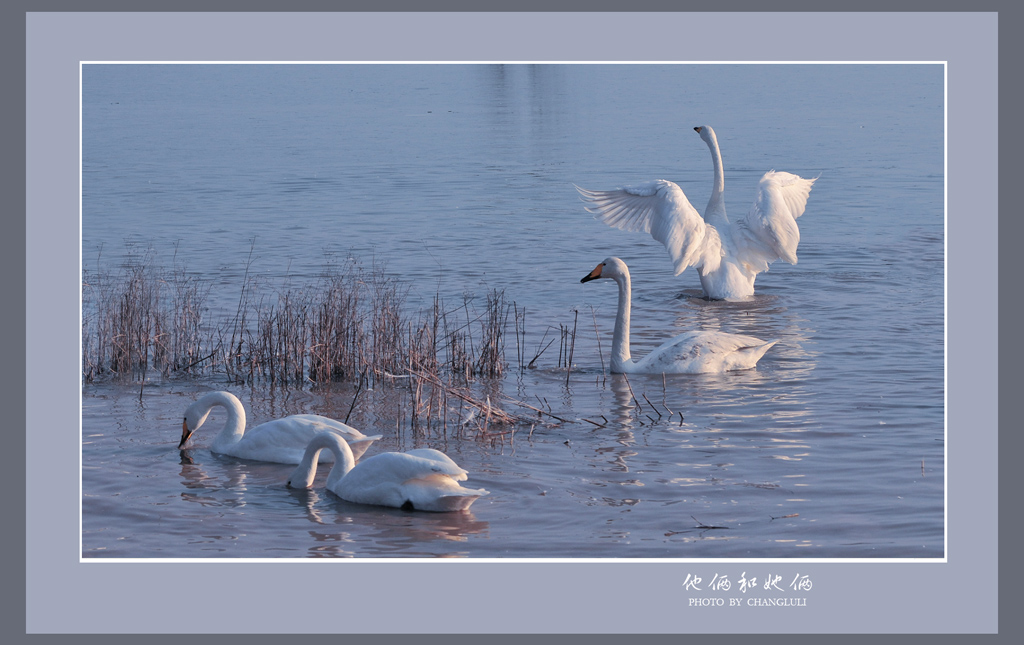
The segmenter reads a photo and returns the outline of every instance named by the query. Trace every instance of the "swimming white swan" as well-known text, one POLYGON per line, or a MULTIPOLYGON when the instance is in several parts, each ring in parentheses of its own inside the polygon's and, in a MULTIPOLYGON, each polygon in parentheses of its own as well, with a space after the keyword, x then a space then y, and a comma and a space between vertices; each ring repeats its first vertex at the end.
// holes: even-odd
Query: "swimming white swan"
MULTIPOLYGON (((183 448, 196 430, 204 424, 213 407, 220 406, 227 411, 227 419, 223 428, 214 440, 211 448, 214 452, 251 460, 291 464, 297 464, 301 462, 307 444, 319 432, 328 430, 337 433, 355 444, 352 450, 357 460, 374 441, 382 435, 367 436, 358 430, 336 420, 321 416, 305 414, 295 415, 269 421, 246 431, 246 415, 241 402, 231 392, 217 391, 205 395, 190 405, 185 412, 179 449, 183 448)), ((325 461, 333 460, 333 454, 324 454, 325 461)))
POLYGON ((618 258, 610 257, 597 266, 591 273, 581 279, 581 283, 602 278, 611 278, 618 284, 618 306, 612 341, 611 372, 616 373, 709 373, 752 368, 765 353, 777 340, 765 341, 752 337, 712 331, 692 331, 681 334, 665 342, 642 358, 635 361, 631 358, 629 345, 631 285, 629 272, 625 263, 618 258))
POLYGON ((463 488, 456 482, 467 480, 468 473, 442 452, 431 449, 416 449, 404 453, 390 452, 374 455, 356 464, 351 448, 343 438, 333 433, 319 433, 309 442, 301 461, 286 484, 294 488, 311 488, 315 476, 317 455, 326 447, 334 454, 335 462, 327 478, 326 488, 345 500, 354 503, 386 506, 412 510, 443 512, 467 510, 476 499, 489 493, 485 490, 463 488))
POLYGON ((622 230, 647 232, 666 247, 672 259, 676 276, 692 265, 697 269, 704 292, 710 299, 742 299, 753 295, 757 273, 767 271, 770 263, 779 259, 795 265, 800 234, 796 221, 803 213, 815 179, 804 179, 791 173, 770 171, 760 179, 757 196, 746 217, 731 223, 726 214, 724 199, 724 179, 722 158, 715 133, 709 125, 694 128, 710 148, 714 170, 713 190, 702 219, 678 185, 665 179, 608 191, 591 191, 576 186, 587 208, 600 221, 622 230))

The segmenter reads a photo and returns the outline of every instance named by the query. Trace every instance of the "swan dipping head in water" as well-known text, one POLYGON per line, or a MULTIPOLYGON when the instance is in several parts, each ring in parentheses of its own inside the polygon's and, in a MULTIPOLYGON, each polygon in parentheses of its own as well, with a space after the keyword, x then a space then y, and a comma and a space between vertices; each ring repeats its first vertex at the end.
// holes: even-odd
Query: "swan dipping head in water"
MULTIPOLYGON (((278 463, 299 464, 310 440, 318 433, 328 431, 336 433, 353 443, 352 451, 356 460, 363 454, 374 440, 379 439, 381 435, 368 436, 346 424, 327 417, 307 414, 294 415, 269 421, 246 431, 246 412, 237 397, 230 392, 216 391, 207 394, 188 406, 183 417, 181 440, 178 445, 179 450, 185 448, 196 431, 203 426, 214 407, 221 407, 226 411, 227 418, 223 427, 212 443, 211 451, 245 459, 278 463)), ((323 461, 333 461, 333 453, 325 453, 323 461)))
POLYGON ((612 342, 611 369, 612 373, 712 373, 753 368, 769 348, 776 344, 777 340, 765 341, 753 337, 713 331, 692 331, 681 334, 663 343, 641 359, 633 360, 630 353, 629 341, 631 306, 631 284, 629 272, 625 262, 616 257, 608 257, 592 271, 581 279, 581 283, 602 279, 611 279, 618 284, 618 303, 612 342))
POLYGON ((311 488, 315 477, 317 455, 326 448, 335 455, 335 463, 327 477, 326 488, 344 500, 355 503, 393 507, 408 510, 443 512, 467 510, 477 498, 490 494, 486 490, 464 488, 457 482, 467 480, 468 473, 442 452, 431 449, 416 449, 404 453, 392 452, 378 454, 356 463, 348 443, 335 433, 320 433, 311 440, 300 463, 287 481, 287 486, 293 488, 311 488))

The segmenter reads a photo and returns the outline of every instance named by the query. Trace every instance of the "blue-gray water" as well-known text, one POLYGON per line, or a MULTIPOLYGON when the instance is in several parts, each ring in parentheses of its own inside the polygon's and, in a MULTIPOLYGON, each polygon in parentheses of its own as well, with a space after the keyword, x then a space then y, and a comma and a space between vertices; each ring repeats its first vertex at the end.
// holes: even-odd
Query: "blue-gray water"
POLYGON ((279 65, 86 65, 83 72, 83 262, 88 270, 151 249, 153 264, 201 275, 214 284, 207 302, 212 318, 234 312, 246 265, 268 286, 313 285, 326 264, 350 257, 379 264, 410 285, 410 307, 427 306, 437 292, 454 303, 499 289, 526 311, 529 354, 580 313, 569 384, 552 348, 524 375, 512 369, 499 385, 505 396, 547 406, 567 423, 545 418, 495 442, 413 433, 371 407, 379 392, 365 395, 352 423, 386 436, 370 450, 443 449, 471 473, 468 484, 492 491, 466 514, 423 514, 349 504, 318 488, 300 492, 284 488, 291 467, 222 458, 206 449, 223 417, 214 416, 186 456, 176 450, 183 409, 204 390, 229 388, 243 399, 251 424, 298 411, 345 417, 354 391, 239 387, 220 377, 162 380, 151 375, 140 402, 138 385, 86 384, 83 388, 83 555, 87 557, 759 557, 940 557, 944 556, 944 354, 943 69, 936 65, 532 65, 279 65), (802 219, 798 265, 777 263, 757 280, 757 297, 744 303, 705 302, 693 269, 673 278, 666 250, 647 235, 610 229, 586 214, 571 184, 600 189, 658 178, 675 180, 702 211, 713 175, 708 150, 691 128, 704 123, 715 127, 725 161, 727 206, 733 215, 747 211, 760 175, 771 168, 819 178, 802 219), (606 362, 615 304, 614 284, 578 280, 609 254, 626 259, 633 276, 633 354, 638 357, 670 335, 691 329, 715 329, 781 340, 752 371, 706 376, 603 376, 595 320, 606 362), (581 419, 608 419, 601 429, 581 419))

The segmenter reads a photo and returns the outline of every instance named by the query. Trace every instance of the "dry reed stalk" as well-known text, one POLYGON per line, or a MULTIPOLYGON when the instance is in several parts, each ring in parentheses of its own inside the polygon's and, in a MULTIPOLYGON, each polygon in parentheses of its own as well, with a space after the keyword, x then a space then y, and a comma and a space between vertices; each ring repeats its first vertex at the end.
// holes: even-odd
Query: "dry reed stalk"
POLYGON ((548 331, 553 328, 549 326, 545 331, 544 334, 538 344, 538 350, 535 355, 530 361, 527 366, 527 368, 532 369, 535 363, 546 350, 555 340, 554 338, 546 345, 542 348, 540 348, 540 344, 542 344, 547 335, 548 331))
POLYGON ((626 383, 632 398, 637 408, 637 412, 642 412, 642 407, 634 394, 630 383, 627 374, 621 374, 626 383))
POLYGON ((521 374, 525 369, 524 357, 525 333, 525 319, 526 311, 525 306, 520 312, 514 300, 512 304, 516 339, 517 359, 517 365, 521 374))
POLYGON ((458 387, 451 384, 446 384, 434 375, 423 373, 418 373, 415 375, 433 386, 444 390, 446 394, 475 409, 476 413, 483 413, 487 416, 488 420, 493 419, 500 424, 515 423, 519 418, 491 405, 489 396, 485 401, 478 400, 464 387, 458 387))
POLYGON ((596 339, 598 344, 599 356, 601 363, 602 376, 605 372, 605 366, 603 358, 603 352, 601 344, 600 334, 598 328, 596 320, 596 313, 593 306, 591 304, 591 308, 594 325, 596 339))
POLYGON ((548 416, 555 419, 560 422, 566 423, 570 422, 568 420, 557 416, 552 413, 528 404, 522 401, 506 397, 506 402, 529 409, 535 411, 539 414, 548 416))
POLYGON ((643 398, 646 400, 651 407, 658 415, 659 419, 662 417, 662 414, 658 411, 656 407, 649 399, 645 393, 642 393, 643 398))
POLYGON ((566 381, 566 386, 568 387, 571 373, 575 342, 578 318, 578 310, 575 310, 574 323, 572 332, 571 343, 569 347, 567 364, 566 381))
POLYGON ((252 287, 252 282, 249 275, 253 259, 253 254, 255 247, 255 236, 250 241, 250 249, 245 268, 235 317, 231 325, 231 337, 228 347, 226 364, 231 376, 236 376, 233 371, 240 371, 243 365, 242 351, 243 339, 247 329, 246 320, 246 314, 249 294, 252 287))
POLYGON ((360 374, 357 385, 356 391, 354 395, 349 409, 344 421, 344 423, 348 423, 357 401, 360 393, 362 389, 363 382, 365 377, 365 372, 360 374))

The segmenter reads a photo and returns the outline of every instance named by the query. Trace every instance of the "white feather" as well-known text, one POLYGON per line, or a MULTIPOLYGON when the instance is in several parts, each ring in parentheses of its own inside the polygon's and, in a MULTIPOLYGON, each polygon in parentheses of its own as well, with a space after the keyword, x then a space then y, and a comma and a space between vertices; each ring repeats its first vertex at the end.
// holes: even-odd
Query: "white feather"
POLYGON ((326 481, 326 488, 347 501, 361 504, 387 506, 412 510, 442 512, 467 510, 477 498, 490 494, 486 490, 464 488, 457 482, 467 480, 468 473, 442 452, 431 449, 416 449, 404 453, 390 452, 378 454, 356 463, 349 445, 339 434, 327 432, 316 435, 309 443, 301 461, 287 482, 290 487, 310 488, 315 478, 317 457, 325 448, 334 453, 335 463, 326 481))
POLYGON ((689 267, 697 268, 703 288, 708 297, 715 299, 742 299, 753 295, 755 275, 768 270, 770 264, 779 259, 796 265, 800 233, 796 221, 804 212, 812 186, 816 179, 805 179, 791 173, 770 171, 761 178, 754 202, 746 216, 731 225, 726 214, 723 196, 724 184, 721 156, 715 133, 710 126, 702 126, 696 129, 711 151, 714 169, 713 191, 702 219, 678 185, 665 179, 608 191, 592 191, 576 186, 587 209, 600 221, 625 231, 649 233, 668 250, 676 276, 689 267))
MULTIPOLYGON (((184 448, 190 441, 194 432, 203 425, 214 407, 221 407, 227 412, 227 418, 223 427, 212 443, 211 450, 218 453, 251 460, 291 464, 299 463, 310 440, 318 433, 328 431, 335 433, 353 443, 353 453, 357 460, 380 435, 367 436, 348 425, 327 417, 304 414, 275 419, 246 430, 246 415, 241 402, 231 392, 219 391, 206 394, 187 408, 184 417, 179 448, 184 448)), ((333 454, 324 454, 324 461, 333 461, 333 454)))
POLYGON ((629 272, 625 263, 618 258, 610 257, 605 260, 580 281, 584 282, 602 278, 613 279, 619 286, 618 305, 612 342, 611 369, 612 373, 711 373, 753 368, 768 349, 779 341, 766 341, 750 336, 708 331, 692 331, 681 334, 663 343, 641 359, 633 360, 630 353, 629 344, 631 305, 631 285, 629 272))

